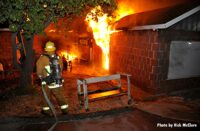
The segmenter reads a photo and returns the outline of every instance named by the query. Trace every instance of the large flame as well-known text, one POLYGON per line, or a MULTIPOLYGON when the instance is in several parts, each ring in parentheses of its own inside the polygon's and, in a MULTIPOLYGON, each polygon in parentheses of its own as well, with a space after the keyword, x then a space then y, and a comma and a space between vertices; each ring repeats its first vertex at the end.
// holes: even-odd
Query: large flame
POLYGON ((134 13, 135 12, 132 7, 131 9, 129 5, 130 4, 128 4, 125 2, 119 2, 117 8, 117 10, 115 10, 114 15, 115 15, 115 19, 114 20, 116 21, 120 19, 121 19, 121 18, 134 13))
POLYGON ((127 11, 127 6, 124 5, 124 4, 120 4, 122 5, 119 5, 117 10, 114 12, 115 18, 110 16, 102 11, 101 7, 99 6, 96 7, 90 11, 87 15, 85 20, 87 21, 93 32, 93 36, 97 45, 102 49, 102 54, 103 52, 102 59, 103 68, 107 70, 109 69, 109 55, 110 45, 109 47, 110 39, 110 34, 115 31, 112 31, 111 28, 111 24, 114 22, 127 15, 130 14, 134 13, 135 12, 131 9, 128 9, 127 11))
POLYGON ((110 26, 108 25, 109 21, 109 17, 105 14, 103 13, 101 8, 102 7, 98 6, 93 9, 92 9, 90 13, 88 13, 86 17, 86 21, 88 22, 90 27, 91 27, 93 31, 93 35, 96 43, 102 50, 103 54, 102 59, 104 69, 108 70, 109 68, 109 52, 110 34, 110 26))

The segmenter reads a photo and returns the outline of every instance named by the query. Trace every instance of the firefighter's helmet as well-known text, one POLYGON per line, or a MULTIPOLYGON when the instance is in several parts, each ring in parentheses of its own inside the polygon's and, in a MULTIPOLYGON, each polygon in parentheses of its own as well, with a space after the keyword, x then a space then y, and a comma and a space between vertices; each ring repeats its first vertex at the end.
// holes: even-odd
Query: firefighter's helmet
POLYGON ((50 52, 51 51, 55 51, 56 49, 55 44, 53 42, 49 41, 48 41, 45 46, 45 51, 50 52))

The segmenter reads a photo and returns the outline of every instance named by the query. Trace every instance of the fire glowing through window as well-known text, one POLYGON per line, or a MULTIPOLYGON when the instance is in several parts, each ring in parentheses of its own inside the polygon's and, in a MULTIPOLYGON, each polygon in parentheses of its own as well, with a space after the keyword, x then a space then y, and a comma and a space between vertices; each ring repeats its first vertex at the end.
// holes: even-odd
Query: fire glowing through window
POLYGON ((66 60, 71 61, 72 61, 76 58, 78 57, 74 54, 71 54, 65 51, 61 51, 60 54, 63 58, 64 56, 66 60))
POLYGON ((102 49, 102 65, 105 70, 109 70, 109 61, 110 39, 110 34, 114 32, 114 31, 111 30, 111 24, 115 21, 129 14, 131 14, 135 11, 131 10, 122 10, 121 6, 119 6, 118 10, 115 11, 116 14, 115 15, 116 17, 115 18, 110 16, 102 11, 101 7, 100 6, 96 6, 98 7, 93 8, 87 15, 85 20, 91 28, 93 33, 93 36, 97 45, 102 49))

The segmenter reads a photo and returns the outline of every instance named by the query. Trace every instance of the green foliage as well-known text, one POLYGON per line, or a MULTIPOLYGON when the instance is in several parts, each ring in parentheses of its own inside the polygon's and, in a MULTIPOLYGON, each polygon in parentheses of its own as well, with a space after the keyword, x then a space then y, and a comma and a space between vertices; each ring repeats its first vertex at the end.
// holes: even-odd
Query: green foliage
POLYGON ((1 0, 0 3, 0 24, 5 23, 7 22, 11 31, 16 32, 20 30, 24 30, 25 37, 29 37, 32 35, 37 34, 43 32, 46 26, 51 22, 56 22, 57 18, 60 17, 66 17, 70 18, 71 16, 75 14, 76 15, 81 13, 84 9, 88 7, 92 7, 98 5, 106 6, 115 7, 115 1, 113 0, 1 0))

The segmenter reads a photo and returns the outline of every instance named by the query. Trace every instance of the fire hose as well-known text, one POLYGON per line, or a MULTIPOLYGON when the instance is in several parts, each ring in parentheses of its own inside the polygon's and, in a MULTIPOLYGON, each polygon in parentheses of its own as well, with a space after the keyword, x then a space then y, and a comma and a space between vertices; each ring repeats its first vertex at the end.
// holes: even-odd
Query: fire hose
POLYGON ((56 111, 55 108, 48 97, 46 92, 44 88, 45 88, 46 84, 42 84, 44 83, 40 84, 42 85, 42 90, 45 100, 50 108, 54 116, 56 122, 47 130, 49 131, 53 131, 53 130, 57 124, 58 123, 58 119, 56 115, 56 111))

